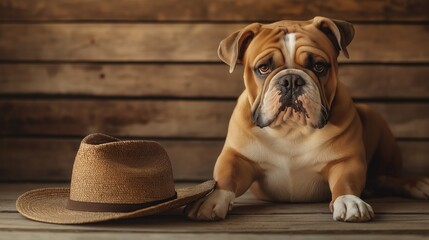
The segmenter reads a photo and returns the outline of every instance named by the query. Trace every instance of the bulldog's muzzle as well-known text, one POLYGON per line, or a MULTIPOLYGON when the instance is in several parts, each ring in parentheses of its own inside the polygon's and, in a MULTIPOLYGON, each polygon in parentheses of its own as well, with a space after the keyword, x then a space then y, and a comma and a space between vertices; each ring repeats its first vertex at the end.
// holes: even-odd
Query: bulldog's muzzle
POLYGON ((265 88, 261 94, 261 98, 258 107, 253 111, 252 116, 254 124, 262 128, 267 126, 276 127, 283 123, 294 123, 303 126, 310 126, 316 128, 321 128, 327 123, 327 113, 326 108, 322 105, 319 90, 313 79, 304 71, 297 69, 286 69, 279 72, 270 80, 269 85, 265 88))
POLYGON ((297 74, 290 73, 278 78, 278 87, 280 90, 280 101, 282 105, 280 110, 284 110, 284 108, 289 106, 294 107, 297 111, 301 111, 304 109, 300 109, 294 104, 297 99, 297 97, 301 95, 303 91, 303 86, 306 84, 304 79, 299 75, 297 74))

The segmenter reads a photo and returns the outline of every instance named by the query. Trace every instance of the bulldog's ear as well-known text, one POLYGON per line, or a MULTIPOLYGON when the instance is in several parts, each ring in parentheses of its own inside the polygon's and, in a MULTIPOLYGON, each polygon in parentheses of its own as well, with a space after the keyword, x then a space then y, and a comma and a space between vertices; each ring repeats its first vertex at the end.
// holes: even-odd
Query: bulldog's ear
POLYGON ((218 55, 221 60, 231 67, 230 68, 229 72, 232 73, 237 63, 241 63, 244 53, 250 42, 253 38, 259 31, 261 24, 257 23, 253 23, 244 28, 243 29, 232 34, 223 40, 221 42, 218 49, 218 55))
POLYGON ((338 51, 342 51, 345 57, 350 58, 346 47, 350 44, 354 36, 355 31, 353 25, 350 23, 345 21, 326 18, 327 17, 318 17, 313 18, 313 24, 315 25, 330 38, 334 45, 338 50, 338 51))

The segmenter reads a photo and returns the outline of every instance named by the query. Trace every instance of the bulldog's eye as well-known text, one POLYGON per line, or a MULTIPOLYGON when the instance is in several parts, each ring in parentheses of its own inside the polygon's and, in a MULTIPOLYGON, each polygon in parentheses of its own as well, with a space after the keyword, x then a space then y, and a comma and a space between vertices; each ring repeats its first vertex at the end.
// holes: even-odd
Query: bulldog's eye
POLYGON ((322 73, 327 69, 328 65, 326 63, 322 62, 318 62, 314 64, 313 69, 316 73, 322 73))
POLYGON ((264 65, 260 65, 258 68, 258 72, 263 75, 270 73, 271 71, 270 67, 268 65, 262 64, 264 65))

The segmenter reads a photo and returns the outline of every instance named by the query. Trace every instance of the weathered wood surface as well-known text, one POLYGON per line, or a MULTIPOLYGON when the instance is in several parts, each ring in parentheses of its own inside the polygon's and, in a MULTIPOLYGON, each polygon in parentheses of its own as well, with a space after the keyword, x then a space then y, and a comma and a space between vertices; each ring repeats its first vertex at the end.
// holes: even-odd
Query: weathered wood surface
MULTIPOLYGON (((25 138, 4 138, 0 140, 0 180, 7 181, 66 181, 70 179, 72 167, 74 160, 80 141, 79 139, 73 139, 25 138)), ((223 145, 223 140, 199 141, 169 141, 163 140, 159 142, 164 146, 170 157, 172 162, 174 176, 176 180, 199 180, 210 179, 212 176, 214 165, 223 145)), ((416 175, 429 175, 429 161, 426 160, 429 153, 429 143, 425 141, 400 141, 399 145, 403 154, 404 162, 404 173, 416 175)))
POLYGON ((195 222, 187 220, 185 217, 177 214, 164 216, 158 216, 100 224, 84 225, 73 226, 69 225, 62 225, 46 224, 27 220, 17 213, 2 213, 0 216, 0 230, 8 230, 12 229, 16 230, 39 231, 42 229, 50 231, 61 231, 68 232, 72 231, 87 232, 126 232, 151 233, 155 232, 168 233, 209 233, 213 232, 226 233, 261 233, 265 232, 276 233, 305 233, 309 234, 313 233, 331 233, 335 231, 341 233, 364 233, 369 232, 392 233, 410 233, 428 234, 429 214, 379 214, 376 220, 370 223, 362 223, 348 224, 332 221, 332 214, 280 214, 258 215, 237 215, 231 214, 226 220, 218 222, 195 222))
POLYGON ((63 0, 59 1, 39 0, 35 1, 17 0, 0 0, 0 20, 5 21, 274 21, 280 19, 308 19, 318 15, 341 19, 356 21, 429 21, 427 11, 429 4, 424 0, 415 0, 411 1, 403 0, 380 0, 376 1, 368 0, 352 0, 345 1, 339 0, 293 1, 271 0, 260 1, 256 0, 226 1, 198 0, 185 1, 169 0, 158 1, 144 0, 122 0, 107 4, 101 0, 90 1, 86 0, 63 0))
MULTIPOLYGON (((30 239, 52 237, 58 239, 134 239, 138 238, 147 239, 199 239, 218 239, 222 237, 229 239, 281 239, 288 237, 288 239, 353 239, 357 237, 367 239, 426 239, 429 234, 429 201, 394 198, 385 198, 367 199, 376 212, 376 218, 373 222, 352 224, 335 222, 328 208, 328 203, 295 204, 274 204, 257 200, 249 192, 236 199, 236 205, 226 220, 219 222, 194 222, 185 218, 180 209, 170 211, 157 216, 134 219, 128 219, 104 223, 84 225, 65 225, 45 224, 29 220, 17 213, 15 206, 15 200, 21 194, 32 189, 58 186, 67 187, 68 183, 48 184, 0 184, 0 239, 30 239)), ((184 187, 196 183, 178 183, 176 188, 184 187)))
MULTIPOLYGON (((27 61, 116 61, 195 62, 219 62, 216 52, 219 42, 228 35, 246 25, 242 24, 151 24, 0 24, 0 60, 27 61)), ((379 24, 381 25, 356 25, 356 36, 349 48, 351 58, 347 60, 341 55, 340 61, 355 62, 429 62, 429 49, 421 46, 429 37, 429 31, 425 24, 413 25, 379 24)))
MULTIPOLYGON (((178 100, 91 100, 68 100, 58 99, 38 100, 16 99, 12 100, 4 99, 0 101, 0 112, 4 115, 0 116, 0 134, 7 135, 66 135, 70 136, 83 135, 93 132, 104 132, 109 134, 122 136, 195 137, 214 138, 225 137, 230 117, 236 101, 178 100)), ((370 103, 370 105, 384 116, 396 137, 415 138, 427 138, 429 134, 429 104, 425 103, 370 103)))
MULTIPOLYGON (((225 221, 217 222, 196 222, 188 220, 182 215, 180 209, 171 211, 157 216, 108 222, 106 223, 83 225, 64 225, 46 224, 28 220, 18 214, 12 204, 18 195, 31 189, 50 186, 67 186, 67 184, 0 184, 0 232, 12 232, 22 237, 23 232, 40 234, 52 232, 60 232, 66 236, 73 237, 73 233, 78 233, 82 236, 96 234, 108 233, 114 236, 121 233, 128 234, 158 234, 159 238, 178 233, 183 235, 190 234, 206 234, 217 233, 256 234, 269 233, 274 234, 278 233, 289 234, 316 234, 320 235, 337 234, 361 234, 362 236, 378 234, 382 236, 386 234, 405 234, 412 239, 413 234, 424 235, 429 234, 427 226, 429 222, 429 201, 394 198, 368 199, 367 201, 372 204, 376 212, 376 219, 370 223, 362 223, 350 224, 334 222, 328 208, 328 203, 300 204, 273 204, 256 200, 249 192, 236 200, 236 206, 225 221)), ((177 187, 185 186, 179 183, 177 187)))
MULTIPOLYGON (((58 95, 139 97, 184 97, 196 98, 200 97, 229 98, 238 96, 244 89, 242 78, 242 68, 238 68, 233 74, 229 74, 227 66, 222 64, 71 64, 13 64, 1 63, 0 68, 0 94, 15 95, 58 95)), ((348 65, 339 66, 339 79, 348 87, 354 98, 378 98, 425 99, 429 98, 429 67, 425 65, 348 65)))
MULTIPOLYGON (((306 203, 274 203, 263 201, 256 199, 250 191, 247 192, 235 200, 233 215, 258 215, 281 214, 309 214, 313 213, 318 214, 329 214, 330 212, 328 205, 328 202, 314 203, 310 204, 306 203)), ((422 200, 417 200, 395 197, 388 197, 386 198, 372 198, 366 199, 378 214, 429 214, 429 202, 422 200)), ((37 188, 56 187, 69 187, 70 183, 0 183, 0 191, 1 195, 0 200, 0 212, 16 212, 15 200, 23 193, 37 188)), ((176 188, 181 188, 198 184, 198 182, 176 182, 176 188)), ((179 211, 174 211, 170 214, 175 214, 179 211)))

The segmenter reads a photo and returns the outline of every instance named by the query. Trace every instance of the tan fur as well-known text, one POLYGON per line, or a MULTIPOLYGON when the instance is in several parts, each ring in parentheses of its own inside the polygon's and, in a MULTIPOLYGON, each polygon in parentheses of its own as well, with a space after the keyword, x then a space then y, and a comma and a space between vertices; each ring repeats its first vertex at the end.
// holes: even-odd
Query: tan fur
MULTIPOLYGON (((353 27, 349 23, 317 17, 309 21, 283 21, 267 25, 253 24, 224 40, 219 49, 220 58, 233 68, 236 62, 242 62, 244 66, 244 80, 246 88, 239 98, 229 124, 228 133, 223 150, 216 162, 214 177, 217 182, 216 189, 233 192, 237 198, 250 188, 258 198, 269 201, 292 202, 312 202, 330 200, 335 220, 348 221, 367 221, 374 217, 371 207, 359 198, 366 184, 366 178, 375 187, 386 187, 390 190, 410 194, 411 190, 403 190, 418 179, 406 180, 400 178, 401 164, 401 157, 393 136, 384 120, 366 105, 355 105, 347 90, 337 79, 337 59, 340 49, 347 54, 346 47, 353 37, 353 27), (309 93, 302 105, 307 109, 316 104, 309 117, 288 108, 276 115, 279 103, 278 93, 273 90, 273 82, 281 71, 292 68, 302 71, 306 77, 315 82, 306 82, 315 86, 319 91, 309 93), (314 73, 304 66, 309 53, 329 62, 331 66, 327 75, 319 80, 314 73), (253 70, 268 54, 276 66, 264 81, 260 81, 253 70), (319 103, 328 109, 330 116, 329 121, 321 130, 311 126, 310 122, 315 122, 315 112, 320 111, 319 103), (269 126, 261 128, 252 123, 252 114, 259 110, 263 118, 271 118, 277 116, 269 126), (283 40, 285 33, 296 33, 295 54, 288 53, 283 40), (295 57, 293 67, 286 63, 287 55, 295 57), (398 181, 397 185, 388 184, 393 180, 398 181), (371 161, 375 163, 368 173, 371 161), (234 49, 230 44, 236 44, 234 49)), ((207 204, 203 209, 200 205, 193 207, 193 212, 189 216, 195 219, 218 219, 226 216, 197 216, 198 212, 203 213, 214 206, 207 204)), ((420 189, 426 189, 424 181, 419 183, 420 189)))

